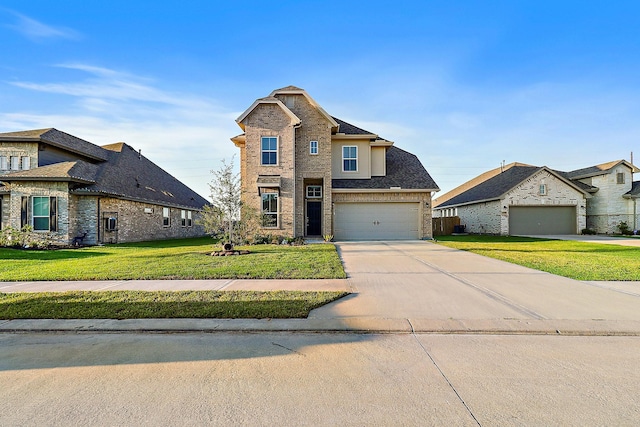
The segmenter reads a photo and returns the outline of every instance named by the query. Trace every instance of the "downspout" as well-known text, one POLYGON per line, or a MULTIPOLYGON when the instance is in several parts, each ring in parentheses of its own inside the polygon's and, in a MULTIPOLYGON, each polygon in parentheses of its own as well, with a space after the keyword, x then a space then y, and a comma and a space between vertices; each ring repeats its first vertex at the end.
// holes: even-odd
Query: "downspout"
MULTIPOLYGON (((296 238, 297 229, 296 227, 297 223, 296 219, 297 215, 297 196, 298 185, 296 171, 296 154, 297 150, 296 137, 296 129, 300 127, 301 123, 298 123, 293 126, 292 131, 293 141, 293 148, 292 152, 293 158, 293 184, 294 184, 292 201, 294 209, 293 212, 293 235, 292 237, 296 238)), ((304 235, 304 231, 303 229, 302 235, 304 235)))
POLYGON ((101 222, 101 205, 100 203, 101 199, 99 196, 97 199, 97 240, 96 244, 100 244, 101 242, 100 226, 101 222))

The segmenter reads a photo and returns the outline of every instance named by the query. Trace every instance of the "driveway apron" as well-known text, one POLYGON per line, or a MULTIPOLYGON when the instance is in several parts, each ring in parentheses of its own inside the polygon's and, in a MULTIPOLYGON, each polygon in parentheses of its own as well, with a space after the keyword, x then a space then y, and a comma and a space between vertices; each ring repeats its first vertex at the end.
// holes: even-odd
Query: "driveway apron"
POLYGON ((623 320, 640 321, 640 295, 565 278, 467 252, 449 248, 425 241, 384 242, 342 242, 337 245, 354 294, 346 298, 313 311, 309 318, 345 318, 358 317, 450 320, 455 319, 530 319, 623 320))

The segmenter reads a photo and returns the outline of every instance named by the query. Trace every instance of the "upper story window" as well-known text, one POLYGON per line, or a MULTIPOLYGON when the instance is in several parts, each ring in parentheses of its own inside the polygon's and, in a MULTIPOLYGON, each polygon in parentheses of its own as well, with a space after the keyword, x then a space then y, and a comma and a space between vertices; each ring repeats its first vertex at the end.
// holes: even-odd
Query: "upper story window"
POLYGON ((547 195, 547 188, 546 184, 540 184, 539 187, 539 194, 542 195, 547 195))
POLYGON ((277 159, 278 155, 278 137, 261 137, 261 165, 277 165, 278 163, 277 159))
POLYGON ((343 146, 342 149, 343 171, 357 171, 357 146, 343 146))
POLYGON ((20 170, 20 157, 18 156, 11 156, 10 159, 10 164, 11 170, 20 170))
POLYGON ((319 154, 318 153, 318 141, 310 141, 310 154, 315 155, 319 154))
POLYGON ((0 156, 0 170, 8 170, 8 161, 7 156, 0 156))
POLYGON ((617 173, 617 184, 624 184, 625 182, 625 174, 623 173, 617 173))
POLYGON ((30 157, 26 156, 21 158, 21 166, 22 170, 29 170, 30 168, 30 157))
POLYGON ((322 196, 322 186, 320 185, 308 185, 307 188, 307 198, 321 198, 322 196))

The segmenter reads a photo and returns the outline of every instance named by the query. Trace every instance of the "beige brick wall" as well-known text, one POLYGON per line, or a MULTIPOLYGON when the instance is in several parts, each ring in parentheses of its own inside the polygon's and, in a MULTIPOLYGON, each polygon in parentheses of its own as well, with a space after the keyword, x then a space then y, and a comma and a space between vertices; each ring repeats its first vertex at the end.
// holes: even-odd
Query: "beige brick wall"
POLYGON ((261 198, 258 194, 257 179, 259 175, 281 175, 281 185, 279 199, 279 226, 275 229, 265 229, 265 232, 290 236, 294 235, 293 224, 294 172, 294 131, 290 117, 276 104, 260 104, 244 120, 245 127, 246 141, 241 157, 241 161, 244 165, 242 181, 243 202, 260 212, 261 208, 261 198), (261 166, 261 140, 263 136, 278 136, 278 164, 274 166, 261 166))
MULTIPOLYGON (((461 206, 457 208, 457 215, 460 219, 460 224, 465 226, 465 231, 470 233, 483 234, 502 234, 502 215, 506 215, 506 211, 502 213, 502 201, 494 201, 490 202, 480 203, 466 206, 461 206)), ((508 217, 507 224, 508 226, 508 217)))
MULTIPOLYGON (((180 238, 196 237, 205 236, 204 228, 196 222, 200 219, 200 212, 192 211, 192 227, 185 227, 181 226, 181 209, 175 208, 170 209, 171 224, 168 228, 163 226, 163 215, 162 206, 112 198, 100 198, 100 237, 103 243, 119 243, 180 238), (108 213, 117 213, 117 231, 112 232, 104 230, 103 217, 108 213), (150 213, 145 212, 146 208, 150 213)), ((86 207, 91 210, 91 206, 86 207)), ((89 211, 88 216, 92 215, 89 211)))
POLYGON ((422 239, 432 238, 432 208, 431 210, 432 197, 430 192, 383 192, 371 192, 353 193, 349 192, 345 193, 333 193, 333 203, 378 203, 401 202, 415 202, 420 203, 420 212, 422 219, 419 232, 422 239))
MULTIPOLYGON (((295 229, 291 234, 295 236, 304 236, 306 231, 305 205, 306 201, 306 193, 305 180, 322 180, 323 185, 322 226, 323 234, 328 234, 331 229, 331 180, 332 176, 331 169, 331 129, 330 124, 324 116, 302 95, 285 95, 294 102, 288 102, 290 110, 303 122, 295 131, 295 229), (311 140, 318 141, 318 155, 310 155, 310 144, 311 140)), ((284 96, 276 95, 280 99, 285 102, 284 96)))

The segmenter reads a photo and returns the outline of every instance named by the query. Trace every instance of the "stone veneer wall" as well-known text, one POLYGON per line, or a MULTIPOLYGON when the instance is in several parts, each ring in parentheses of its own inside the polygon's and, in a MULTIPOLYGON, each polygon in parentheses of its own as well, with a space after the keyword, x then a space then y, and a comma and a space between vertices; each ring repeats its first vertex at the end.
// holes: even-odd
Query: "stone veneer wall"
POLYGON ((470 205, 457 207, 457 215, 460 219, 460 224, 465 226, 465 232, 479 234, 501 234, 501 201, 493 201, 491 202, 478 203, 470 205))
MULTIPOLYGON (((9 219, 5 224, 16 229, 20 229, 22 201, 22 196, 48 196, 57 198, 57 215, 58 219, 57 228, 57 232, 33 232, 34 238, 46 238, 55 244, 67 244, 69 241, 69 196, 67 183, 59 182, 14 182, 11 186, 11 191, 8 211, 9 215, 9 219)), ((28 212, 29 224, 32 220, 32 212, 28 212)))
MULTIPOLYGON (((38 143, 3 142, 0 142, 0 156, 6 156, 9 164, 9 169, 10 169, 10 156, 26 157, 30 157, 30 168, 32 169, 37 167, 38 161, 38 143)), ((11 172, 12 170, 0 170, 0 175, 11 172)))
POLYGON ((633 177, 629 168, 623 165, 619 165, 606 174, 588 178, 582 181, 599 188, 597 192, 592 194, 592 198, 588 200, 587 207, 588 227, 599 233, 607 234, 618 233, 619 231, 617 227, 623 220, 632 228, 633 220, 633 200, 622 198, 624 194, 631 190, 632 186, 633 177), (625 173, 625 184, 617 184, 617 173, 625 173))
POLYGON ((260 104, 244 119, 246 140, 241 159, 245 172, 242 176, 242 186, 243 202, 261 213, 261 198, 258 194, 257 179, 259 175, 279 175, 281 179, 281 185, 279 197, 279 224, 277 228, 263 228, 264 233, 294 236, 294 207, 293 203, 295 190, 294 175, 294 129, 289 116, 277 104, 260 104), (261 136, 278 136, 278 164, 273 166, 261 166, 261 136))
MULTIPOLYGON (((162 206, 151 204, 112 198, 100 198, 100 216, 99 221, 101 243, 119 243, 180 238, 199 237, 206 235, 203 227, 197 223, 201 216, 200 212, 192 210, 192 227, 185 227, 181 226, 181 208, 170 208, 170 215, 171 223, 169 227, 163 226, 163 213, 162 206), (104 231, 103 215, 110 212, 117 213, 117 231, 113 232, 104 231), (145 213, 145 208, 150 209, 152 213, 145 213)), ((80 214, 90 218, 94 212, 89 203, 78 205, 83 205, 88 211, 80 214)))
POLYGON ((457 212, 462 225, 466 226, 466 231, 472 233, 509 235, 509 206, 576 206, 576 214, 577 234, 586 226, 586 208, 587 202, 583 193, 568 185, 563 181, 543 169, 507 193, 502 200, 492 201, 457 207, 457 212), (541 184, 546 184, 547 195, 539 195, 539 188, 541 184))
POLYGON ((364 192, 362 193, 333 193, 332 197, 333 203, 374 203, 397 202, 415 202, 420 204, 420 212, 422 216, 421 230, 419 230, 421 239, 427 239, 432 238, 432 225, 431 192, 364 192))

